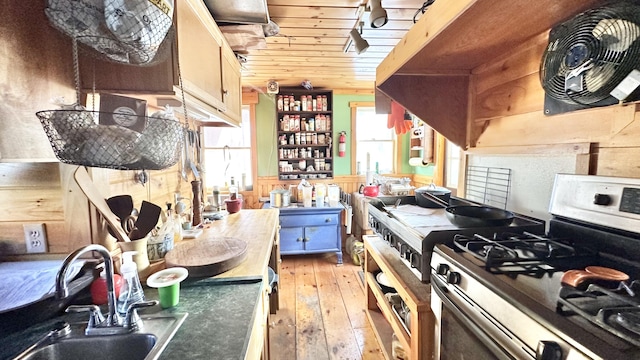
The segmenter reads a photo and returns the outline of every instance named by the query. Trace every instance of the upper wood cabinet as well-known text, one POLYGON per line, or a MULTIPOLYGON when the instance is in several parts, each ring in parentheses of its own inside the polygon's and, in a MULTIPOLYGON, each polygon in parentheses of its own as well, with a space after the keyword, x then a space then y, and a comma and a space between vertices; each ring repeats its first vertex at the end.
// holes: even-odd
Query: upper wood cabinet
POLYGON ((141 67, 124 65, 98 60, 89 56, 82 56, 80 65, 82 88, 89 93, 95 87, 96 91, 128 94, 150 95, 158 100, 156 105, 177 104, 183 100, 179 82, 182 81, 188 114, 197 120, 207 123, 216 123, 221 126, 239 126, 241 113, 241 95, 239 63, 203 2, 198 0, 176 0, 174 22, 176 26, 176 34, 171 56, 167 60, 152 66, 141 67))
POLYGON ((222 62, 222 91, 223 101, 225 105, 225 113, 228 117, 237 119, 241 122, 242 95, 241 82, 241 67, 234 53, 229 49, 223 47, 222 62))
MULTIPOLYGON (((523 62, 504 61, 512 52, 523 51, 523 44, 544 36, 554 26, 587 9, 605 3, 600 0, 567 1, 545 0, 537 1, 534 5, 528 0, 501 1, 485 0, 460 0, 452 2, 436 1, 411 29, 377 68, 376 81, 378 89, 405 107, 451 141, 463 148, 473 147, 487 125, 483 118, 474 117, 483 106, 492 106, 491 102, 477 103, 478 93, 498 84, 501 78, 505 78, 515 71, 531 76, 526 84, 515 84, 521 92, 536 91, 536 98, 529 101, 537 103, 541 87, 535 84, 540 59, 539 46, 523 62), (476 82, 476 73, 492 70, 493 83, 486 81, 481 89, 476 82)), ((514 112, 506 105, 498 115, 510 115, 514 112)), ((506 94, 513 97, 520 95, 514 91, 506 94)), ((521 112, 531 111, 531 105, 527 108, 521 112)), ((498 99, 505 102, 509 99, 498 99)))

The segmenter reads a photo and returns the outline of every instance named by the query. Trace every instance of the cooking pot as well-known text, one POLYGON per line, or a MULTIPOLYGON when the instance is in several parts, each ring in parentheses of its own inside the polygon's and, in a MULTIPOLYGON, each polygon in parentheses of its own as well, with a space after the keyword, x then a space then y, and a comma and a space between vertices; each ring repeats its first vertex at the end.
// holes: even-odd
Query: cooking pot
POLYGON ((421 193, 428 193, 438 198, 443 201, 448 204, 450 200, 451 191, 444 187, 439 187, 432 183, 432 184, 414 190, 416 202, 420 207, 429 208, 440 208, 444 206, 442 204, 434 201, 429 197, 422 196, 421 193))
POLYGON ((379 194, 379 186, 381 185, 375 185, 371 184, 366 186, 362 184, 359 189, 359 193, 363 194, 364 196, 373 197, 377 197, 379 194))
POLYGON ((446 216, 451 223, 461 228, 470 227, 483 227, 506 226, 510 225, 514 218, 514 214, 509 211, 487 206, 462 205, 456 206, 450 206, 442 200, 435 196, 427 192, 422 192, 418 195, 431 199, 433 202, 438 203, 445 207, 445 212, 446 216))

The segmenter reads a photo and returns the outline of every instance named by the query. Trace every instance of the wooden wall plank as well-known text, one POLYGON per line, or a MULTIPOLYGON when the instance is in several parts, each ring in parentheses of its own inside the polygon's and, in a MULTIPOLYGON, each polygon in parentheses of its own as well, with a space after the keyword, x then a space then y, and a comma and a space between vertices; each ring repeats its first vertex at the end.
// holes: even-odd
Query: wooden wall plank
POLYGON ((640 162, 637 160, 640 159, 640 146, 635 147, 623 148, 611 148, 601 147, 597 148, 597 152, 596 156, 597 160, 596 172, 598 175, 611 176, 620 176, 625 177, 640 178, 640 162))
POLYGON ((471 118, 476 120, 489 119, 497 117, 513 115, 537 111, 542 112, 544 101, 544 91, 541 87, 537 73, 522 77, 492 88, 480 93, 476 94, 475 104, 471 118))
POLYGON ((54 162, 48 163, 0 163, 0 189, 32 188, 45 186, 56 186, 60 182, 58 169, 59 163, 54 162))
POLYGON ((25 254, 26 250, 23 229, 23 223, 44 223, 49 247, 48 253, 66 254, 79 247, 91 243, 92 236, 90 232, 88 206, 84 197, 74 188, 75 182, 69 180, 70 171, 77 167, 56 163, 14 163, 0 165, 8 178, 19 176, 19 180, 12 184, 13 180, 6 182, 0 186, 0 201, 11 205, 0 210, 0 243, 0 255, 25 254))
POLYGON ((65 219, 62 204, 63 195, 59 187, 46 187, 42 188, 5 191, 0 191, 0 202, 7 205, 0 208, 0 217, 2 221, 27 222, 42 221, 42 219, 63 221, 65 219))
POLYGON ((0 124, 3 134, 0 138, 0 154, 4 162, 23 161, 55 161, 52 149, 39 121, 35 115, 36 111, 59 108, 51 103, 53 98, 64 98, 66 103, 74 103, 76 97, 73 88, 73 75, 71 39, 50 26, 44 11, 45 1, 11 1, 4 2, 0 8, 0 17, 4 19, 0 25, 0 72, 3 84, 0 88, 0 124))
MULTIPOLYGON (((8 222, 0 222, 0 251, 0 256, 19 254, 23 254, 27 253, 25 238, 21 222, 14 223, 8 222)), ((48 253, 65 254, 69 252, 69 239, 66 235, 65 230, 65 221, 31 221, 35 223, 44 223, 48 246, 48 253)))
MULTIPOLYGON (((624 123, 630 124, 624 129, 640 129, 635 118, 636 107, 633 105, 596 108, 545 117, 540 111, 492 119, 489 125, 476 142, 478 147, 493 146, 511 146, 557 144, 593 142, 604 142, 609 143, 614 142, 611 137, 617 132, 621 132, 619 124, 624 123)), ((626 135, 626 142, 631 143, 638 140, 626 135)), ((620 146, 622 139, 615 139, 620 146)))
POLYGON ((481 93, 499 85, 533 74, 537 74, 539 70, 542 55, 547 45, 548 37, 548 32, 544 32, 510 51, 508 55, 500 57, 478 67, 473 69, 472 73, 476 79, 474 89, 476 93, 481 93))

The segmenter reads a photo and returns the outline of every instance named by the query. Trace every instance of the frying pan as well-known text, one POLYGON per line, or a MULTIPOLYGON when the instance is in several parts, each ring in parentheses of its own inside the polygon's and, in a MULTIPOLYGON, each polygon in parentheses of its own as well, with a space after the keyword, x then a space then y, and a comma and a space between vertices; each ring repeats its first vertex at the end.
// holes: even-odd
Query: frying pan
POLYGON ((469 227, 487 227, 506 226, 510 225, 514 218, 514 214, 512 212, 488 206, 483 206, 463 205, 451 206, 446 202, 439 198, 427 192, 420 192, 419 194, 427 199, 440 204, 445 208, 446 215, 448 219, 452 224, 462 228, 469 227))

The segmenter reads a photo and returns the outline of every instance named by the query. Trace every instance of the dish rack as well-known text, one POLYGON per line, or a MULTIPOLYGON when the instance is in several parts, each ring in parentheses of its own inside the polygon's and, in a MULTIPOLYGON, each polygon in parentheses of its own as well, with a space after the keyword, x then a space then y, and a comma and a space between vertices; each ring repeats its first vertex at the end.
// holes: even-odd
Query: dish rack
POLYGON ((152 117, 139 117, 135 115, 125 115, 129 117, 138 117, 137 121, 144 121, 145 125, 143 132, 138 132, 121 126, 96 124, 101 112, 84 110, 45 110, 36 113, 52 146, 55 155, 63 163, 85 166, 98 167, 122 170, 160 170, 176 164, 180 156, 184 137, 185 125, 174 120, 152 117))

